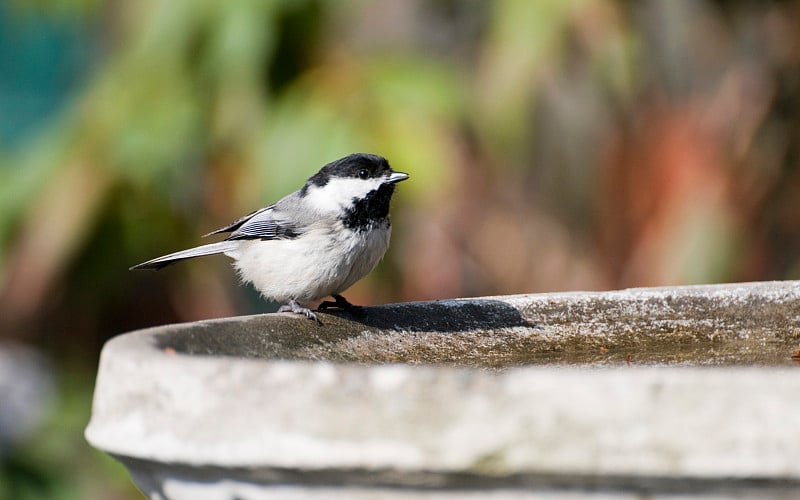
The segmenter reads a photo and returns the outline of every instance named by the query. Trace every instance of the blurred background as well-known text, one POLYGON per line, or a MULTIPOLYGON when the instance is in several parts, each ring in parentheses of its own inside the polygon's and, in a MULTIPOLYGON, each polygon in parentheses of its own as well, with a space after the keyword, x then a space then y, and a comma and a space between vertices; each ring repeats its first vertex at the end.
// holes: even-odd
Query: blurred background
POLYGON ((85 445, 81 432, 88 421, 97 357, 105 339, 132 329, 174 322, 276 310, 238 282, 224 256, 189 262, 157 273, 127 271, 134 263, 200 243, 200 236, 295 189, 323 164, 355 151, 380 153, 411 176, 395 196, 393 245, 380 267, 346 294, 359 304, 497 294, 753 280, 800 279, 800 1, 644 0, 373 1, 241 0, 0 0, 0 499, 139 499, 121 466, 85 445))

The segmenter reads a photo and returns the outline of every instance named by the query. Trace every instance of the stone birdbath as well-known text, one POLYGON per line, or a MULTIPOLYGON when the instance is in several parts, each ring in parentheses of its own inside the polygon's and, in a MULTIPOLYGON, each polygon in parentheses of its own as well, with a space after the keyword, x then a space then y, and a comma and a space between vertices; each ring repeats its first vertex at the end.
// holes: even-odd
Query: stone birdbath
POLYGON ((800 281, 506 296, 397 304, 365 308, 364 314, 320 314, 324 326, 291 315, 269 314, 165 326, 127 333, 108 341, 101 355, 91 421, 85 433, 90 443, 124 463, 141 492, 153 499, 235 499, 586 498, 733 498, 791 498, 800 492, 800 368, 791 357, 800 346, 800 281))

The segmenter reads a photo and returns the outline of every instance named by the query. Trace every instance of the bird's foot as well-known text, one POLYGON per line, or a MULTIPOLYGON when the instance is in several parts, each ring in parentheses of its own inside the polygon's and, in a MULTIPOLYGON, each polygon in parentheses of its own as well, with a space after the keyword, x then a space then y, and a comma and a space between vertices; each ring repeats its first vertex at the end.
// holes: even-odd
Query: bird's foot
POLYGON ((332 296, 336 301, 325 301, 321 303, 318 307, 318 311, 334 308, 355 312, 363 309, 363 307, 352 304, 348 301, 341 295, 337 294, 333 294, 332 296))
POLYGON ((323 311, 330 308, 335 308, 357 314, 363 314, 363 308, 364 307, 352 304, 341 295, 337 294, 333 294, 332 296, 336 301, 323 301, 318 307, 317 311, 323 311))
POLYGON ((322 325, 321 321, 313 311, 307 308, 301 306, 296 300, 291 299, 288 304, 280 306, 277 312, 289 312, 297 314, 301 314, 305 316, 309 319, 316 321, 318 324, 322 325))

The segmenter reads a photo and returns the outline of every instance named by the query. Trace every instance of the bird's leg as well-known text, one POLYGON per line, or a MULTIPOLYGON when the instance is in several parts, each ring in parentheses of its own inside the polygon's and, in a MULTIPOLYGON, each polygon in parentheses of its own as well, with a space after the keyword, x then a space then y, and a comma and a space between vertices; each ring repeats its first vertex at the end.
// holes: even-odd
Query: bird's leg
POLYGON ((289 312, 297 314, 304 314, 307 318, 315 321, 321 325, 322 323, 314 312, 307 308, 301 306, 295 299, 291 299, 288 304, 280 306, 278 312, 289 312))
POLYGON ((348 301, 341 295, 337 294, 333 294, 332 296, 336 301, 324 301, 318 306, 318 310, 322 311, 333 307, 350 312, 357 313, 363 312, 363 307, 352 304, 348 301))

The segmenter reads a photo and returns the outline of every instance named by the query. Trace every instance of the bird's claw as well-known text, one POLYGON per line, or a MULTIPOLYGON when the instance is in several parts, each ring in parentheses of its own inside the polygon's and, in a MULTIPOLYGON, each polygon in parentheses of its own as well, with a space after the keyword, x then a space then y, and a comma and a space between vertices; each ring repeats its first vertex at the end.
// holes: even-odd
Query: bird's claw
POLYGON ((315 321, 321 325, 323 324, 317 316, 315 312, 307 308, 301 306, 297 301, 293 299, 288 304, 280 306, 277 312, 290 312, 296 314, 301 314, 305 316, 309 319, 315 321))
POLYGON ((331 295, 336 301, 325 301, 319 304, 317 311, 323 311, 331 308, 335 308, 357 314, 363 313, 363 308, 364 307, 352 304, 341 295, 337 294, 331 295))

